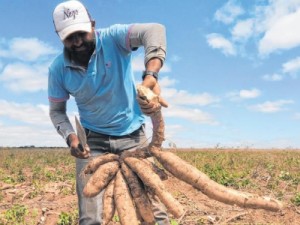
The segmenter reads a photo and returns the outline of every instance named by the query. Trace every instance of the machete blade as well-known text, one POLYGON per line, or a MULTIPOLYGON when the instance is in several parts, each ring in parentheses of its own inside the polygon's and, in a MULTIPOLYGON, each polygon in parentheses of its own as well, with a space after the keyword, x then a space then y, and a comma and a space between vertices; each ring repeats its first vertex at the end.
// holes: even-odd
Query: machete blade
POLYGON ((78 118, 75 115, 75 119, 77 134, 79 141, 83 148, 85 148, 83 147, 87 144, 87 140, 85 131, 80 122, 78 118))

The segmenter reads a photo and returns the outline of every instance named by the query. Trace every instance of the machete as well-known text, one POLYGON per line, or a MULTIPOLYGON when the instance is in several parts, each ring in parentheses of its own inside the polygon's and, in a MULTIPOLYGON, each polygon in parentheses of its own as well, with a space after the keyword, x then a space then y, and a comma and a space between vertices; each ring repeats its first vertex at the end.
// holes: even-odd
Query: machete
POLYGON ((81 145, 81 149, 82 147, 81 151, 85 150, 84 149, 84 146, 86 146, 87 142, 86 134, 84 129, 81 124, 78 118, 77 117, 76 115, 75 117, 76 129, 78 138, 81 145))

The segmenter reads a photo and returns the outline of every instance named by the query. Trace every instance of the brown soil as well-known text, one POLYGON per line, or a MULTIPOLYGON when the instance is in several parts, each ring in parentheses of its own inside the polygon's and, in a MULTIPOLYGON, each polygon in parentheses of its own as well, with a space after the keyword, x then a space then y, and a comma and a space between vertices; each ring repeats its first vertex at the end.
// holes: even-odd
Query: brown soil
MULTIPOLYGON (((283 210, 279 212, 274 212, 258 209, 245 209, 235 206, 227 205, 208 198, 199 191, 181 181, 175 180, 172 178, 166 181, 168 187, 172 187, 172 190, 177 190, 178 198, 180 202, 186 207, 186 213, 180 221, 180 224, 185 225, 215 224, 272 224, 293 225, 300 224, 300 207, 292 206, 290 203, 286 204, 283 210)), ((246 191, 250 192, 252 191, 248 190, 246 191)))
MULTIPOLYGON (((293 225, 300 224, 300 207, 296 207, 285 200, 285 208, 280 212, 271 212, 264 210, 244 209, 239 207, 227 205, 210 199, 190 186, 170 176, 169 179, 164 182, 169 190, 182 204, 185 208, 185 213, 183 217, 177 220, 179 224, 186 225, 215 224, 280 224, 284 225, 289 224, 293 225)), ((33 197, 34 189, 32 184, 25 183, 15 186, 6 184, 0 182, 0 189, 2 197, 0 204, 0 214, 11 208, 15 204, 19 204, 27 206, 29 213, 26 218, 27 224, 46 225, 56 225, 61 212, 74 212, 77 207, 77 201, 75 192, 67 195, 61 190, 75 190, 70 184, 62 183, 48 183, 44 189, 43 194, 33 197), (35 213, 31 212, 35 209, 35 213)), ((260 194, 264 195, 263 187, 260 194)))

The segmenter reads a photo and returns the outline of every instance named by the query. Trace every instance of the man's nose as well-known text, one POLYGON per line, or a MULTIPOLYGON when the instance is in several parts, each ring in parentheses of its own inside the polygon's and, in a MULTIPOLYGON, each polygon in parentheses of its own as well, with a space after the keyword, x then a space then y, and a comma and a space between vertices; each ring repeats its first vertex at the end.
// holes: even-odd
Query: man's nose
POLYGON ((74 34, 73 36, 72 34, 72 39, 71 40, 72 44, 77 46, 81 45, 82 41, 82 37, 78 34, 74 34))

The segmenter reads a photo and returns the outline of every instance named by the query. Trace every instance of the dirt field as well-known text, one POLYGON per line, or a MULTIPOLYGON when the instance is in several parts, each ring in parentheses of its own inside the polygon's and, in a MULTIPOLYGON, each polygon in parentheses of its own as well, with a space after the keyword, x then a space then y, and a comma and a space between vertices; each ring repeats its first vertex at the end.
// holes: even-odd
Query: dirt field
MULTIPOLYGON (((74 183, 73 181, 49 181, 40 188, 44 191, 39 191, 36 185, 33 184, 34 180, 25 178, 34 176, 31 170, 24 168, 23 174, 24 178, 24 182, 15 183, 9 184, 9 182, 0 181, 0 225, 11 225, 24 224, 29 225, 33 224, 56 225, 60 222, 60 224, 69 224, 63 221, 69 221, 73 214, 76 219, 77 206, 74 183), (22 209, 26 211, 24 221, 17 221, 18 213, 22 214, 22 209), (10 209, 11 215, 7 214, 10 209)), ((211 224, 272 224, 293 225, 300 224, 300 206, 291 203, 290 199, 293 197, 291 192, 286 191, 288 184, 286 181, 278 183, 278 187, 283 190, 282 201, 286 204, 282 212, 271 212, 263 210, 243 209, 239 207, 226 205, 210 199, 190 186, 178 180, 171 176, 165 183, 170 192, 182 203, 186 211, 183 217, 174 221, 174 224, 190 225, 211 224)), ((256 179, 259 185, 254 192, 251 187, 246 187, 241 191, 246 191, 263 195, 268 195, 274 197, 272 193, 267 187, 269 183, 269 179, 263 179, 263 175, 260 173, 261 179, 256 179)), ((56 173, 57 168, 46 165, 47 174, 51 174, 56 173)), ((300 186, 298 183, 296 192, 300 192, 300 186)), ((67 164, 62 170, 70 169, 67 164)), ((4 170, 0 168, 0 174, 4 170)), ((119 224, 115 221, 113 224, 119 224)))
MULTIPOLYGON (((187 225, 210 224, 280 224, 284 225, 288 224, 295 225, 300 223, 300 208, 288 204, 282 212, 270 212, 263 210, 243 209, 238 207, 226 205, 210 199, 190 186, 172 177, 170 177, 165 183, 174 196, 184 205, 186 212, 182 219, 177 220, 178 224, 187 225)), ((37 209, 38 211, 36 215, 32 215, 32 219, 35 219, 36 224, 55 225, 58 223, 59 215, 63 212, 71 212, 77 209, 76 195, 72 194, 68 196, 61 194, 62 188, 71 188, 70 185, 63 183, 49 183, 45 190, 45 194, 31 199, 28 198, 29 193, 34 191, 31 185, 26 183, 15 186, 0 183, 1 192, 5 193, 0 205, 0 210, 4 210, 10 208, 15 201, 14 196, 21 195, 21 203, 31 209, 37 209)), ((27 218, 28 223, 34 222, 27 218)))

